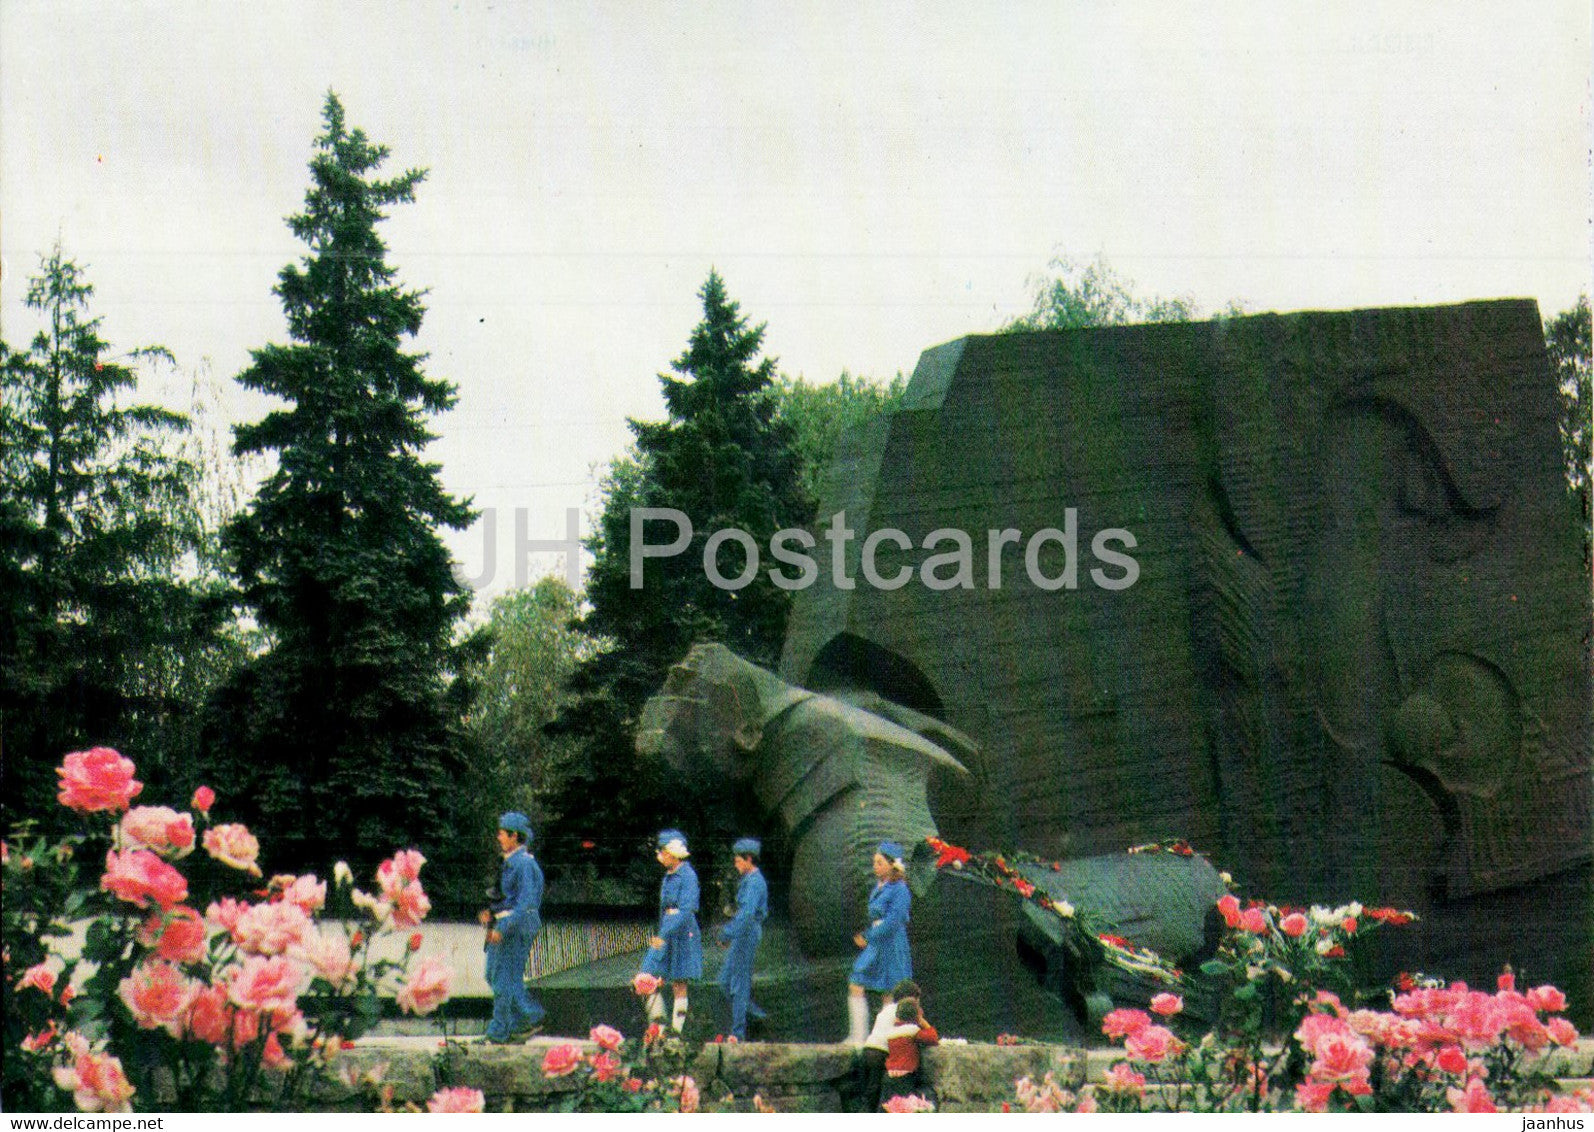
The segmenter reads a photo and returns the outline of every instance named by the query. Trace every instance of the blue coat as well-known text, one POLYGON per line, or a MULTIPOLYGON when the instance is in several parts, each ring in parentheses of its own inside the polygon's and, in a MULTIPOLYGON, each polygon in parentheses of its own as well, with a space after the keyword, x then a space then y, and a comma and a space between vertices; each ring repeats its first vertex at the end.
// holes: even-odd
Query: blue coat
POLYGON ((854 964, 850 981, 872 991, 889 992, 899 981, 912 978, 912 964, 907 933, 912 898, 906 883, 900 879, 878 883, 868 901, 869 928, 863 932, 866 944, 854 964))
POLYGON ((504 859, 500 882, 503 898, 491 906, 495 916, 494 927, 503 935, 506 943, 511 940, 522 941, 529 945, 541 928, 540 908, 544 887, 544 875, 534 857, 521 847, 504 859))
POLYGON ((664 877, 660 892, 660 919, 657 933, 664 941, 664 947, 649 950, 642 963, 642 970, 672 982, 701 978, 703 968, 703 954, 701 937, 696 914, 699 909, 699 883, 690 862, 682 862, 677 869, 664 877))
POLYGON ((754 956, 762 935, 762 926, 768 915, 768 886, 760 870, 755 870, 740 878, 736 900, 736 915, 720 930, 720 938, 729 945, 719 979, 721 986, 727 989, 742 985, 750 986, 754 956))

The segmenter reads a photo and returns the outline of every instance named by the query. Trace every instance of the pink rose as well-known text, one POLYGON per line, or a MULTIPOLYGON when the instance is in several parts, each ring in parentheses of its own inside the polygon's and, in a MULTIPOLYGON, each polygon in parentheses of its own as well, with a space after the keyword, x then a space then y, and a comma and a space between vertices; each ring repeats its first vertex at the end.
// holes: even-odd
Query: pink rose
POLYGON ((376 875, 384 903, 390 906, 394 924, 400 927, 414 927, 421 923, 432 906, 419 881, 419 873, 426 860, 417 850, 409 849, 399 852, 379 865, 376 875))
POLYGON ((1307 918, 1303 913, 1295 912, 1284 917, 1280 923, 1280 929, 1284 935, 1290 938, 1298 938, 1305 933, 1309 925, 1307 918))
POLYGON ((1511 970, 1505 970, 1497 978, 1497 991, 1510 993, 1515 991, 1515 975, 1511 970))
POLYGON ((1333 1015, 1313 1013, 1304 1017, 1294 1035, 1307 1053, 1316 1056, 1322 1043, 1332 1038, 1348 1036, 1351 1032, 1346 1021, 1333 1015))
POLYGON ((147 848, 165 857, 180 858, 186 856, 194 848, 195 834, 191 816, 163 806, 139 806, 128 811, 121 819, 119 827, 123 845, 127 848, 147 848))
POLYGON ((296 905, 309 915, 324 909, 327 890, 326 882, 320 881, 313 875, 301 876, 285 875, 273 876, 270 887, 278 894, 277 898, 296 905))
POLYGON ((394 925, 398 927, 415 927, 424 920, 431 907, 431 902, 418 881, 410 881, 392 894, 392 916, 394 925))
POLYGON ((1341 929, 1347 934, 1351 934, 1355 933, 1358 927, 1358 920, 1354 917, 1345 917, 1341 923, 1341 929))
POLYGON ((290 1012, 296 1009, 297 998, 305 981, 305 971, 298 963, 281 955, 272 957, 250 956, 237 968, 228 985, 228 996, 231 1002, 245 1010, 290 1012))
POLYGON ((379 885, 386 896, 392 892, 406 883, 418 881, 420 870, 427 860, 418 850, 408 849, 397 852, 393 857, 383 861, 378 867, 376 875, 379 885))
POLYGON ((187 883, 181 873, 148 850, 136 849, 123 852, 107 851, 106 871, 101 880, 101 889, 112 893, 122 900, 141 908, 148 907, 151 901, 166 910, 187 898, 187 883))
POLYGON ((48 966, 44 961, 27 969, 16 985, 16 989, 32 988, 41 991, 48 996, 52 995, 57 979, 57 973, 48 966))
POLYGON ((22 1040, 20 1046, 25 1052, 36 1053, 50 1046, 57 1036, 56 1022, 52 1019, 43 1030, 29 1035, 22 1040))
POLYGON ((1527 1002, 1536 1010, 1549 1013, 1558 1013, 1566 1009, 1567 1001, 1565 995, 1556 987, 1546 984, 1529 990, 1526 995, 1527 1002))
POLYGON ((1561 1016, 1549 1020, 1546 1024, 1546 1028, 1552 1041, 1561 1046, 1571 1046, 1578 1040, 1579 1032, 1571 1022, 1561 1016))
POLYGON ((110 748, 98 747, 90 750, 68 754, 56 772, 60 779, 58 801, 64 806, 81 812, 120 811, 127 808, 132 798, 141 792, 144 785, 133 778, 136 769, 134 763, 110 748))
POLYGON ((484 1113, 485 1097, 481 1090, 465 1087, 454 1087, 439 1090, 427 1101, 427 1111, 431 1113, 484 1113))
POLYGON ((1447 1097, 1453 1112, 1464 1113, 1494 1113, 1498 1111, 1490 1094, 1480 1078, 1472 1077, 1464 1089, 1451 1088, 1447 1090, 1447 1097))
POLYGON ((262 1050, 262 1062, 269 1068, 283 1070, 292 1066, 292 1060, 287 1055, 282 1045, 279 1033, 273 1030, 268 1036, 262 1050))
POLYGON ((200 989, 199 984, 183 975, 174 965, 159 959, 142 962, 118 985, 118 995, 141 1028, 150 1029, 162 1028, 174 1037, 181 1037, 187 1010, 200 989))
POLYGON ((139 942, 145 946, 154 948, 159 958, 178 963, 197 963, 205 957, 207 934, 205 922, 195 910, 185 905, 176 905, 167 913, 153 911, 139 932, 139 942))
POLYGON ((242 1049, 256 1041, 259 1037, 262 1012, 254 1009, 237 1009, 232 1012, 231 1044, 234 1049, 242 1049))
POLYGON ((1231 928, 1240 927, 1241 919, 1239 901, 1233 894, 1226 894, 1217 901, 1217 907, 1227 926, 1231 928))
POLYGON ((1239 925, 1244 931, 1254 934, 1264 934, 1268 929, 1268 921, 1265 913, 1261 908, 1253 907, 1244 910, 1241 916, 1239 925))
POLYGON ((575 1071, 582 1063, 582 1056, 578 1046, 573 1043, 562 1043, 551 1047, 546 1051, 542 1065, 542 1071, 545 1077, 552 1078, 565 1076, 575 1071))
POLYGON ((1314 1113, 1327 1113, 1329 1100, 1335 1087, 1331 1082, 1306 1081, 1296 1086, 1296 1107, 1298 1111, 1314 1113))
POLYGON ((1150 1017, 1144 1012, 1137 1009, 1119 1008, 1109 1012, 1103 1017, 1102 1030, 1105 1035, 1111 1038, 1125 1037, 1134 1035, 1150 1024, 1150 1017))
MULTIPOLYGON (((908 1114, 934 1112, 934 1105, 925 1098, 916 1094, 901 1096, 893 1096, 881 1106, 887 1113, 908 1114)), ((695 1111, 695 1107, 691 1110, 686 1109, 683 1101, 681 1112, 695 1111)))
POLYGON ((1125 1038, 1125 1052, 1133 1060, 1151 1063, 1161 1062, 1169 1053, 1178 1051, 1179 1044, 1171 1031, 1159 1025, 1148 1025, 1125 1038))
POLYGON ((402 1011, 419 1015, 429 1014, 449 998, 451 991, 452 970, 440 957, 429 956, 420 960, 395 998, 402 1011))
POLYGON ((590 1029, 589 1038, 603 1050, 614 1051, 619 1049, 623 1041, 623 1034, 616 1029, 607 1025, 601 1024, 590 1029))
POLYGON ((632 980, 633 991, 639 996, 646 997, 656 992, 662 984, 662 980, 646 972, 639 972, 632 980))
POLYGON ((600 1083, 609 1081, 618 1075, 622 1067, 620 1060, 615 1053, 608 1050, 602 1050, 593 1056, 591 1063, 594 1079, 600 1083))
POLYGON ((200 990, 195 996, 191 1004, 187 1021, 187 1031, 193 1037, 210 1045, 222 1045, 229 1040, 232 1021, 232 1010, 228 1002, 227 987, 213 985, 200 990))
POLYGON ((1103 1084, 1109 1091, 1127 1093, 1138 1096, 1143 1093, 1146 1081, 1144 1075, 1134 1071, 1128 1062, 1118 1062, 1106 1073, 1103 1084))
POLYGON ((230 823, 217 826, 206 831, 203 837, 203 846, 210 856, 231 867, 258 877, 262 875, 257 863, 260 846, 258 841, 243 824, 230 823))
POLYGON ((1456 1076, 1462 1076, 1467 1072, 1468 1062, 1464 1052, 1457 1045, 1447 1045, 1439 1049, 1435 1058, 1435 1065, 1444 1072, 1456 1076))
MULTIPOLYGON (((689 1076, 683 1076, 679 1081, 679 1111, 684 1114, 694 1113, 698 1111, 700 1100, 700 1094, 693 1078, 689 1076)), ((927 1107, 916 1111, 932 1111, 927 1107)), ((918 1099, 923 1103, 922 1098, 906 1098, 911 1099, 918 1099)))
POLYGON ((1150 1008, 1152 1012, 1165 1017, 1170 1017, 1181 1012, 1184 1004, 1182 997, 1171 993, 1164 992, 1156 995, 1150 1000, 1150 1008))
POLYGON ((309 917, 298 905, 282 901, 249 906, 237 919, 232 934, 240 949, 248 954, 267 955, 279 955, 315 929, 309 917))
POLYGON ((57 1086, 72 1092, 77 1109, 84 1112, 131 1112, 130 1102, 136 1090, 128 1081, 118 1058, 105 1054, 91 1053, 84 1047, 83 1052, 74 1054, 73 1064, 55 1067, 52 1076, 57 1086))
POLYGON ((1358 1036, 1346 1033, 1326 1037, 1317 1044, 1315 1059, 1309 1069, 1309 1075, 1315 1079, 1348 1086, 1366 1082, 1374 1055, 1372 1048, 1358 1036))
POLYGON ((193 809, 203 814, 208 814, 216 799, 215 792, 208 786, 202 785, 195 790, 190 803, 193 809))
POLYGON ((337 990, 343 990, 352 977, 353 960, 348 938, 339 930, 319 932, 309 929, 289 949, 288 955, 309 965, 315 973, 337 990))

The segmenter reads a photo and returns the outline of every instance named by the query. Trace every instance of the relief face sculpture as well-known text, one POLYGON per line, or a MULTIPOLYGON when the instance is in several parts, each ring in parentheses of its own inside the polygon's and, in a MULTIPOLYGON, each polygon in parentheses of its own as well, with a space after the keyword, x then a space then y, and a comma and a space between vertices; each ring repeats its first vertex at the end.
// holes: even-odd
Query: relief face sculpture
MULTIPOLYGON (((1590 590, 1577 514, 1562 477, 1555 391, 1534 303, 1505 300, 1445 307, 1246 317, 1209 322, 966 338, 925 352, 899 412, 847 438, 831 465, 818 510, 864 528, 904 530, 915 545, 933 528, 1040 530, 1077 507, 1081 528, 1132 531, 1140 577, 1130 589, 1042 590, 1016 570, 997 589, 836 589, 826 576, 796 596, 780 667, 785 686, 850 705, 941 751, 906 763, 926 793, 896 836, 916 837, 926 820, 950 840, 1075 858, 1186 836, 1253 893, 1289 903, 1361 900, 1410 906, 1423 917, 1393 959, 1478 979, 1508 961, 1589 993, 1591 828, 1590 590)), ((840 857, 805 859, 802 828, 795 827, 797 900, 814 915, 832 898, 851 908, 866 877, 835 878, 840 857)), ((910 548, 880 568, 917 567, 923 554, 910 548)), ((832 815, 865 839, 864 818, 832 815)))

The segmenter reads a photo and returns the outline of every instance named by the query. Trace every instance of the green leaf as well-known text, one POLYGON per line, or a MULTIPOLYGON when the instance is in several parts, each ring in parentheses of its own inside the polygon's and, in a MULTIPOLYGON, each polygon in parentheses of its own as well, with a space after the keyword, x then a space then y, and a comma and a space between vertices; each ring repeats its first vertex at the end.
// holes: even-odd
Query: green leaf
POLYGON ((1200 967, 1201 973, 1213 977, 1219 977, 1228 974, 1230 970, 1229 966, 1216 959, 1210 959, 1202 963, 1200 967))

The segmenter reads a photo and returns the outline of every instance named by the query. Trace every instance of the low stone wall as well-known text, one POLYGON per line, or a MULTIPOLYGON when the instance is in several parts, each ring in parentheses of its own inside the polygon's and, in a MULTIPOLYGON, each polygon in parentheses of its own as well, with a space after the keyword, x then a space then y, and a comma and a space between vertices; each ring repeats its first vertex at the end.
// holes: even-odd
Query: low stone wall
MULTIPOLYGON (((475 1043, 443 1047, 436 1038, 395 1038, 363 1041, 345 1055, 345 1063, 362 1072, 382 1064, 396 1104, 422 1104, 442 1084, 476 1087, 486 1095, 489 1111, 542 1111, 556 1104, 559 1095, 575 1087, 572 1078, 545 1079, 539 1067, 548 1048, 571 1039, 537 1038, 521 1046, 506 1047, 475 1043)), ((777 1109, 790 1112, 840 1112, 842 1086, 853 1066, 854 1049, 842 1044, 741 1043, 703 1046, 686 1069, 699 1085, 704 1111, 751 1111, 755 1093, 777 1109)), ((1065 1087, 1076 1089, 1099 1082, 1119 1054, 1114 1050, 1027 1043, 1014 1046, 948 1042, 924 1052, 926 1074, 945 1112, 995 1111, 1013 1098, 1013 1082, 1026 1074, 1038 1080, 1048 1071, 1065 1087)), ((1548 1052, 1540 1066, 1570 1087, 1587 1087, 1594 1076, 1594 1041, 1584 1039, 1572 1048, 1548 1052)), ((327 1081, 316 1098, 318 1108, 359 1108, 367 1098, 335 1081, 327 1081)), ((595 1048, 588 1041, 575 1042, 588 1054, 595 1048)))
MULTIPOLYGON (((506 1047, 475 1043, 442 1047, 437 1039, 394 1038, 363 1042, 343 1056, 343 1063, 362 1072, 385 1064, 384 1082, 393 1086, 394 1104, 423 1103, 443 1083, 480 1089, 487 1097, 489 1111, 540 1111, 551 1107, 576 1084, 571 1078, 546 1079, 539 1069, 547 1049, 570 1039, 537 1038, 521 1046, 506 1047)), ((737 1043, 702 1046, 686 1069, 698 1084, 704 1111, 752 1111, 755 1093, 778 1110, 792 1112, 840 1112, 841 1092, 854 1064, 854 1048, 843 1044, 737 1043)), ((1038 1078, 1051 1071, 1060 1082, 1076 1087, 1084 1081, 1086 1062, 1084 1052, 1070 1047, 1043 1045, 998 1046, 974 1043, 945 1045, 925 1051, 925 1068, 946 1112, 992 1111, 1011 1098, 1014 1079, 1027 1074, 1038 1078)), ((362 1095, 338 1082, 326 1081, 316 1097, 318 1107, 358 1108, 366 1101, 362 1095)), ((590 1042, 575 1043, 589 1054, 595 1049, 590 1042)))

